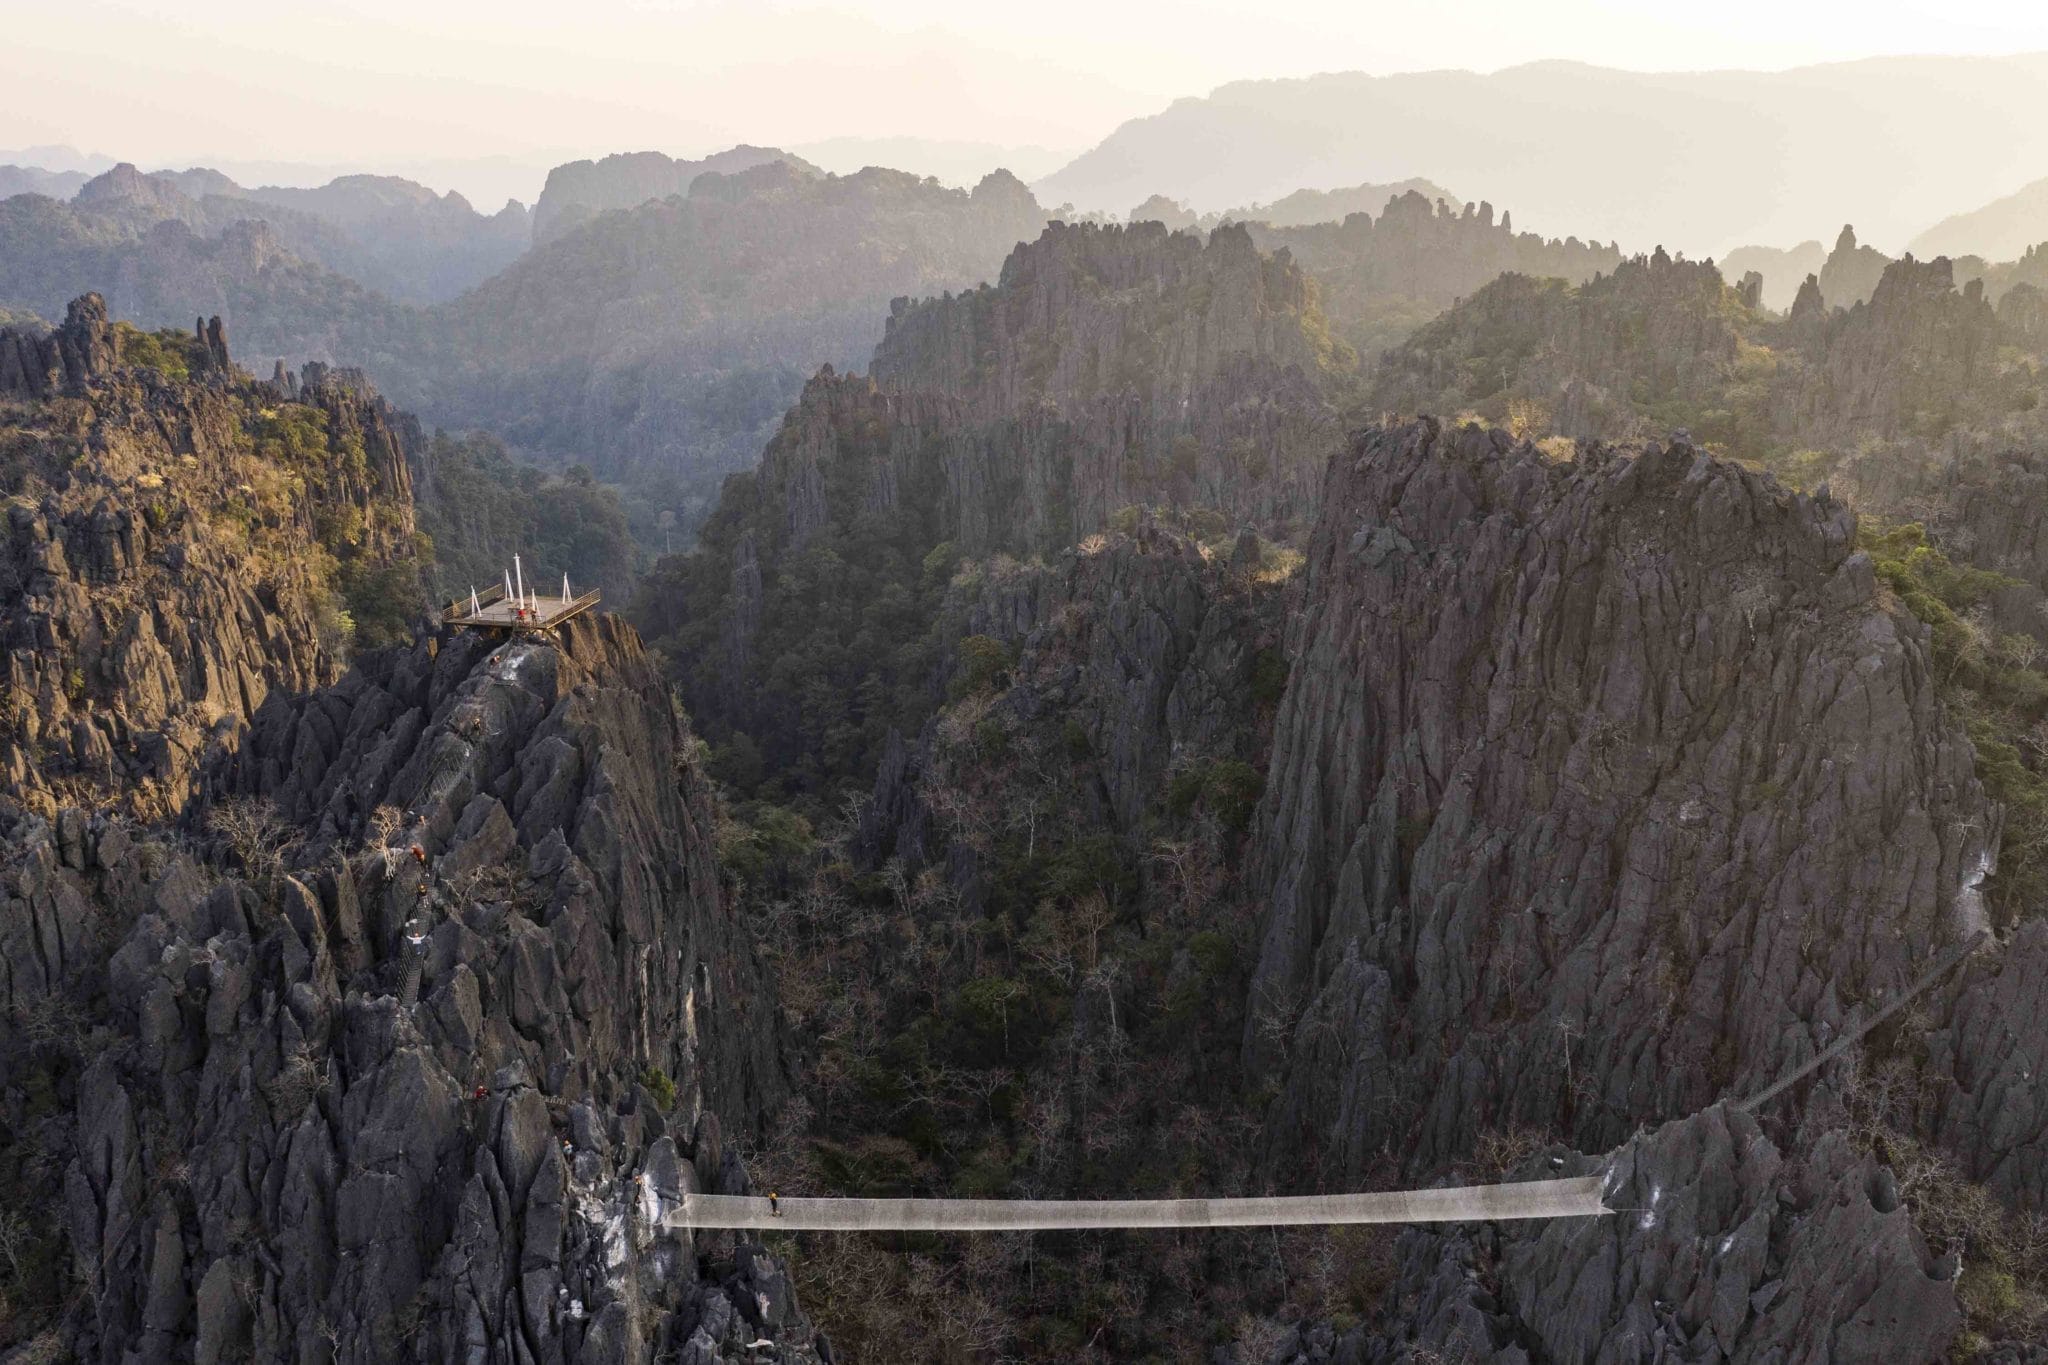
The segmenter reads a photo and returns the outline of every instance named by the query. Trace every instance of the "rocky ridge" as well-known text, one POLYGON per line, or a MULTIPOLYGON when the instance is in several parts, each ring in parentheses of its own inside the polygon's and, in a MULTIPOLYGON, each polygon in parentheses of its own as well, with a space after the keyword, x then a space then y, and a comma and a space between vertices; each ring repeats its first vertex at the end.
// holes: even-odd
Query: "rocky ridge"
POLYGON ((1943 947, 1985 926, 1978 886, 1991 866, 1997 820, 1973 774, 1973 754, 1937 703, 1919 626, 1886 608, 1846 508, 1793 493, 1679 442, 1626 457, 1590 447, 1563 465, 1494 433, 1422 423, 1367 435, 1332 466, 1322 523, 1309 557, 1306 618, 1278 726, 1263 815, 1272 899, 1253 993, 1285 1028, 1245 1040, 1252 1065, 1285 1077, 1272 1117, 1277 1144, 1341 1181, 1385 1145, 1423 1167, 1469 1148, 1486 1128, 1524 1123, 1606 1147, 1644 1121, 1677 1117, 1762 1083, 1816 1052, 1843 1023, 1849 1003, 1899 989, 1943 947))
POLYGON ((568 626, 558 643, 499 649, 472 635, 380 654, 332 688, 269 702, 241 752, 210 770, 211 802, 263 801, 281 823, 265 842, 238 842, 243 875, 220 880, 146 831, 68 812, 18 831, 9 858, 12 903, 31 916, 4 943, 9 1018, 34 1018, 59 989, 106 1011, 76 1058, 27 1052, 72 1103, 42 1126, 43 1150, 77 1152, 64 1177, 64 1218, 87 1285, 67 1328, 80 1358, 347 1360, 643 1360, 656 1348, 696 1362, 741 1358, 744 1341, 780 1336, 793 1359, 814 1359, 786 1277, 753 1246, 702 1264, 688 1234, 663 1231, 653 1219, 682 1190, 747 1188, 716 1113, 750 1113, 783 1085, 763 1011, 771 999, 724 901, 704 831, 708 810, 662 685, 629 631, 605 617, 568 626))
POLYGON ((1867 300, 1830 314, 1816 336, 1801 337, 1817 363, 1791 388, 1780 424, 1807 439, 1842 448, 1867 435, 1894 441, 1902 437, 1933 437, 2012 406, 1995 392, 2002 378, 2000 316, 1986 298, 1982 280, 1971 279, 1957 289, 1952 263, 1945 258, 1920 263, 1908 258, 1885 265, 1867 300))
POLYGON ((343 660, 336 572, 393 565, 412 553, 413 527, 407 468, 393 414, 378 399, 316 369, 309 383, 288 394, 250 381, 232 366, 218 317, 181 342, 116 331, 97 295, 74 301, 63 325, 46 334, 0 331, 0 389, 15 401, 4 420, 9 533, 0 562, 0 638, 6 642, 6 725, 0 748, 8 801, 53 814, 52 800, 113 804, 141 817, 158 818, 182 808, 206 752, 227 745, 273 690, 304 691, 337 678, 343 660), (197 372, 192 379, 171 378, 170 363, 197 372))
POLYGON ((1276 532, 1305 524, 1313 472, 1335 425, 1322 390, 1327 372, 1350 362, 1326 334, 1311 285, 1285 253, 1265 257, 1242 226, 1220 227, 1205 240, 1150 224, 1116 228, 1059 224, 1012 254, 997 282, 961 296, 895 305, 870 372, 891 393, 941 395, 961 406, 964 420, 988 427, 981 472, 951 461, 957 533, 968 547, 1040 548, 1073 543, 1122 506, 1168 501, 1205 506, 1276 532), (1020 437, 1068 467, 1030 475, 1017 498, 991 498, 978 492, 1010 468, 1046 464, 1013 450, 1020 437), (995 509, 1020 505, 1035 510, 1064 504, 1066 517, 1027 516, 1021 528, 999 531, 995 509))
POLYGON ((419 397, 436 420, 487 427, 536 452, 574 457, 608 478, 680 477, 703 489, 756 457, 808 373, 822 363, 859 364, 873 348, 891 298, 966 287, 991 276, 1014 245, 1039 231, 1045 216, 1014 176, 993 172, 970 193, 875 167, 851 176, 818 176, 778 159, 744 170, 695 174, 686 194, 637 204, 539 246, 511 268, 436 314, 428 327, 438 349, 419 397))
POLYGON ((328 239, 350 233, 397 246, 434 247, 449 210, 360 186, 285 206, 237 193, 192 198, 170 180, 128 172, 115 176, 81 208, 34 195, 0 201, 0 305, 53 317, 82 290, 99 289, 115 315, 149 327, 183 324, 196 308, 221 315, 247 353, 363 368, 395 402, 439 425, 490 430, 538 458, 580 463, 611 479, 665 483, 675 505, 708 498, 717 479, 755 456, 808 373, 821 363, 862 363, 872 349, 892 298, 970 286, 993 275, 1014 244, 1039 232, 1046 217, 1015 177, 994 172, 969 193, 882 169, 822 177, 777 156, 754 165, 743 156, 730 172, 698 168, 685 193, 641 201, 562 231, 461 293, 423 306, 366 282, 384 279, 328 239), (412 231, 391 229, 392 214, 420 217, 412 231))
POLYGON ((264 224, 289 254, 399 301, 426 304, 453 297, 511 263, 529 244, 528 213, 514 202, 492 215, 479 214, 460 194, 437 195, 424 186, 392 176, 346 175, 319 187, 245 187, 210 169, 142 173, 126 162, 85 183, 66 208, 96 230, 141 238, 159 223, 178 222, 200 239, 215 239, 240 224, 264 224))
POLYGON ((787 1090, 767 982, 713 859, 711 797, 659 672, 629 627, 603 614, 514 645, 430 630, 342 665, 320 628, 318 543, 351 543, 372 559, 410 539, 401 419, 352 375, 316 365, 257 384, 231 368, 217 322, 189 339, 109 327, 97 299, 80 300, 56 334, 0 334, 16 391, 6 401, 21 601, 8 626, 16 687, 85 678, 69 724, 8 748, 17 789, 0 825, 0 1203, 10 1214, 0 1340, 88 1360, 541 1361, 741 1360, 766 1339, 786 1360, 825 1360, 782 1268, 755 1244, 666 1230, 660 1216, 682 1191, 749 1189, 738 1149, 787 1090), (93 769, 55 741, 83 733, 113 741, 113 764, 93 769), (273 537, 297 542, 266 567, 273 537))
POLYGON ((1618 439, 1639 434, 1663 410, 1719 397, 1735 377, 1747 318, 1753 311, 1708 263, 1674 259, 1660 248, 1574 288, 1562 280, 1505 274, 1415 332, 1405 343, 1384 355, 1372 379, 1372 403, 1381 410, 1400 413, 1480 411, 1499 420, 1507 419, 1506 403, 1518 397, 1533 405, 1522 420, 1532 431, 1552 430, 1565 437, 1618 439))
POLYGON ((1411 190, 1373 207, 1379 216, 1353 211, 1337 221, 1303 221, 1291 225, 1252 223, 1253 238, 1263 251, 1288 250, 1319 287, 1319 300, 1337 334, 1366 355, 1397 343, 1448 306, 1506 273, 1582 283, 1597 273, 1614 271, 1623 258, 1617 247, 1573 238, 1546 239, 1536 233, 1515 233, 1509 214, 1496 215, 1491 202, 1454 204, 1411 190))

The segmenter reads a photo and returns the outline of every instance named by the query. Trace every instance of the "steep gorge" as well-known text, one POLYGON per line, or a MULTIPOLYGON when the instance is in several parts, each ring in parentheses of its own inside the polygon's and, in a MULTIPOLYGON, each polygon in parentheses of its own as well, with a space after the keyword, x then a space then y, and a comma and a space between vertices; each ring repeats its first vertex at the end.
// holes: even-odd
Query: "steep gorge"
POLYGON ((1964 729, 1936 691, 1930 635, 1880 583, 1847 509, 1678 442, 1627 450, 1588 445, 1566 462, 1496 432, 1423 423, 1366 432, 1334 463, 1304 571, 1250 535, 1204 543, 1145 520, 1038 567, 992 559, 964 567, 935 613, 935 662, 952 698, 919 735, 889 742, 871 798, 807 874, 754 892, 791 995, 803 1100, 774 1157, 785 1184, 853 1193, 1093 1194, 1328 1189, 1615 1170, 1612 1222, 1276 1241, 1271 1257, 1221 1236, 1184 1255, 1093 1259, 1016 1284, 1014 1249, 917 1248, 891 1314, 824 1299, 870 1351, 946 1339, 953 1309, 1033 1358, 1187 1352, 1200 1333, 1235 1323, 1226 1359, 1252 1362, 1633 1357, 1656 1348, 1734 1359, 2020 1349, 2042 1294, 2023 1228, 2043 1212, 2048 1120, 2027 1078, 2048 1061, 2048 1033, 2034 1027, 2048 928, 2035 916, 1978 943, 2000 812, 1984 795, 1964 729), (1752 1116, 1734 1103, 1803 1063, 1971 943, 1977 948, 1849 1056, 1752 1116))

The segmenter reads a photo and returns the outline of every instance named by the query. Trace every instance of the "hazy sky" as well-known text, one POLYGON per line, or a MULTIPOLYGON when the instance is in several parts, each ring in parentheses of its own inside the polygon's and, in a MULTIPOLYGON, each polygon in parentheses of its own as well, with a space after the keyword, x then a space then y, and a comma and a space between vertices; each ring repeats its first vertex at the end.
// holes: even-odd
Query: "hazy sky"
POLYGON ((1895 52, 2002 53, 2048 49, 2048 6, 2016 0, 1719 0, 1704 6, 1661 0, 1188 0, 886 0, 755 0, 324 0, 0 0, 1 149, 55 141, 156 166, 222 158, 415 167, 442 159, 502 156, 530 164, 641 147, 695 155, 741 140, 788 145, 838 136, 917 135, 1081 151, 1122 121, 1230 80, 1356 69, 1380 73, 1451 66, 1485 70, 1551 56, 1640 69, 1769 68, 1895 52))

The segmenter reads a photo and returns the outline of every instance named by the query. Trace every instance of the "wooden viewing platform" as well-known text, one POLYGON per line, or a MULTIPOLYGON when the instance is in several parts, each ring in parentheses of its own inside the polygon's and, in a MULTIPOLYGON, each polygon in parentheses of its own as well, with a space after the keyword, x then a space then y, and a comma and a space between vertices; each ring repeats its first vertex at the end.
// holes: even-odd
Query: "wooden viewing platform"
POLYGON ((501 586, 494 586, 485 592, 451 602, 443 611, 443 620, 446 625, 519 633, 549 630, 591 609, 601 600, 601 592, 594 590, 573 598, 542 595, 531 595, 526 604, 530 609, 522 615, 519 609, 522 604, 511 598, 501 586))

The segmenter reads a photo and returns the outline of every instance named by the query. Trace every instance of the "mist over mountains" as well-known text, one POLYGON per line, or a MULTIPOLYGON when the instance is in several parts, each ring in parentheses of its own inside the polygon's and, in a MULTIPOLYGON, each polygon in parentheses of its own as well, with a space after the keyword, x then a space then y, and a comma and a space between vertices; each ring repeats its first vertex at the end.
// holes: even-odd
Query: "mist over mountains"
POLYGON ((1127 124, 1034 187, 1050 201, 1117 210, 1160 192, 1204 210, 1276 198, 1298 188, 1425 175, 1510 205, 1533 227, 1709 254, 1745 243, 1797 243, 1847 218, 1874 240, 1898 245, 1956 206, 1979 203, 2037 176, 2048 159, 2048 129, 2037 116, 2048 90, 2048 55, 1992 58, 1899 57, 1768 72, 1638 73, 1549 60, 1494 72, 1438 71, 1382 76, 1353 73, 1234 83, 1127 124))

